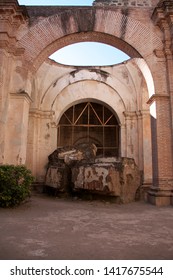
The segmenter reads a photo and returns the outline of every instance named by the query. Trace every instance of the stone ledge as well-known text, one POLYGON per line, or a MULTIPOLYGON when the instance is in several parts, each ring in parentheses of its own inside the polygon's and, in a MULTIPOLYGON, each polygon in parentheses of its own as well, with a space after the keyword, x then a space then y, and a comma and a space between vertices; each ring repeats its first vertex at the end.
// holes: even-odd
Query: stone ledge
POLYGON ((10 93, 12 99, 13 98, 20 99, 24 99, 29 103, 34 101, 32 99, 27 92, 23 91, 15 93, 10 93))

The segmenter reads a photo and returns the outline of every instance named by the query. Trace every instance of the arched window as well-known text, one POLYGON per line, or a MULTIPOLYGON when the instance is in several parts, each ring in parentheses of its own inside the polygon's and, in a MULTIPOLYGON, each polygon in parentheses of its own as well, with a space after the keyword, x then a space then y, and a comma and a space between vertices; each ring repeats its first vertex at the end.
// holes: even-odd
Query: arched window
POLYGON ((94 143, 97 147, 97 155, 102 156, 119 156, 119 125, 116 116, 105 106, 97 103, 91 102, 85 102, 73 106, 68 109, 62 116, 59 123, 58 128, 58 147, 65 146, 69 146, 78 144, 83 143, 94 143))

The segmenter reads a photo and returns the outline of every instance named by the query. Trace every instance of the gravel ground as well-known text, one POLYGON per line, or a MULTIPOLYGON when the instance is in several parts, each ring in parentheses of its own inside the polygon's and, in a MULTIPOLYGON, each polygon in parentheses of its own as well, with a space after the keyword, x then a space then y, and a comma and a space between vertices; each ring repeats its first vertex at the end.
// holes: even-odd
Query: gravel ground
POLYGON ((41 194, 34 194, 29 201, 14 209, 0 209, 0 260, 6 260, 10 259, 15 260, 44 260, 91 260, 95 259, 100 260, 108 260, 119 259, 123 260, 162 259, 164 260, 173 259, 173 207, 158 207, 142 202, 136 202, 124 205, 120 205, 103 201, 84 201, 72 198, 57 198, 48 196, 41 194))

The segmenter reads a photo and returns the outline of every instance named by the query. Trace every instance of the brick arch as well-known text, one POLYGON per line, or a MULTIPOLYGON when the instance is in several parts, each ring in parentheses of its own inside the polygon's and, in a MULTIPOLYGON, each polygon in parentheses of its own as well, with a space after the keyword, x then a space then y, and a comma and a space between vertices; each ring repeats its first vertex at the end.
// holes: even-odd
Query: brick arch
POLYGON ((85 42, 96 42, 108 44, 121 50, 131 57, 141 57, 141 55, 131 46, 126 42, 121 39, 108 34, 103 33, 99 32, 82 32, 80 33, 75 33, 58 39, 44 49, 37 57, 34 61, 33 65, 34 69, 38 69, 39 67, 47 57, 48 57, 53 53, 58 50, 66 46, 74 43, 85 42))
POLYGON ((76 8, 68 8, 60 9, 59 12, 53 15, 37 19, 35 24, 31 25, 27 32, 18 42, 18 47, 21 47, 25 49, 24 60, 28 62, 32 70, 37 70, 39 67, 50 54, 62 47, 75 42, 88 41, 94 41, 106 43, 119 48, 132 57, 141 57, 146 58, 153 53, 154 49, 162 49, 163 45, 161 39, 156 34, 152 28, 150 29, 143 23, 129 16, 122 11, 118 13, 116 10, 91 7, 84 8, 78 7, 76 8))

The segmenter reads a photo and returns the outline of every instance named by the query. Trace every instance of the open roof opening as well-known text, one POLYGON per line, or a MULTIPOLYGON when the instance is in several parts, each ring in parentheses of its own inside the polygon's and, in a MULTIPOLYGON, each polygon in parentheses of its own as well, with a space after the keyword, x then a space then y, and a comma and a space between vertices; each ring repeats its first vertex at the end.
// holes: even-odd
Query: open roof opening
POLYGON ((49 6, 92 6, 92 4, 94 0, 82 0, 84 1, 78 0, 18 0, 19 4, 22 5, 29 5, 34 6, 32 5, 49 6))
POLYGON ((93 42, 80 42, 82 43, 77 43, 69 45, 63 48, 52 54, 49 58, 61 64, 67 65, 82 66, 103 66, 112 65, 120 63, 129 59, 129 56, 123 52, 116 48, 106 44, 93 42))

